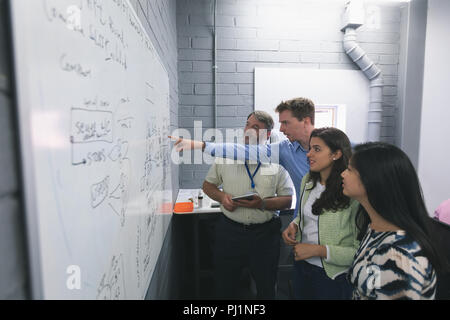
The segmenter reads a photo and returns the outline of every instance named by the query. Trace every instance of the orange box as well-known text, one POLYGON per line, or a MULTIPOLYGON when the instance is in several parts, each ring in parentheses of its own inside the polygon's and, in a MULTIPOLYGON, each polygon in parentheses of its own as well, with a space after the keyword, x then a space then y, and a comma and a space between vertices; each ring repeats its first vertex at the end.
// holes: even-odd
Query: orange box
POLYGON ((189 213, 193 211, 194 210, 194 206, 192 202, 180 202, 175 204, 173 212, 176 213, 189 213))

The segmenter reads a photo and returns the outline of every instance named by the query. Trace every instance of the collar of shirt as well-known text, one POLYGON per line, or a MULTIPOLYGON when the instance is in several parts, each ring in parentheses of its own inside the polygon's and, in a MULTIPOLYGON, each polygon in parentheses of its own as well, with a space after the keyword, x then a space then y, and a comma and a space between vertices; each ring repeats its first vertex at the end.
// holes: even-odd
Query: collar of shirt
POLYGON ((310 150, 305 150, 301 144, 297 141, 292 142, 290 143, 292 147, 293 147, 295 151, 298 151, 299 147, 303 152, 307 153, 310 150))

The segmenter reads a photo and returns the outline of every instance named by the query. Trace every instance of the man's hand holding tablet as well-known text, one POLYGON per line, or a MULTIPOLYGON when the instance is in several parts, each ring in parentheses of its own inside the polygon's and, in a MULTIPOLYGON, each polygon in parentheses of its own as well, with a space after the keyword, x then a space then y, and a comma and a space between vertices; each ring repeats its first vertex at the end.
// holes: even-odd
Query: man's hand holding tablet
POLYGON ((251 193, 250 193, 238 196, 232 197, 233 202, 234 201, 243 200, 253 200, 254 196, 257 196, 258 194, 253 192, 251 193))
POLYGON ((263 203, 263 201, 257 193, 251 193, 243 195, 234 197, 231 199, 240 207, 251 208, 256 209, 260 209, 263 203))

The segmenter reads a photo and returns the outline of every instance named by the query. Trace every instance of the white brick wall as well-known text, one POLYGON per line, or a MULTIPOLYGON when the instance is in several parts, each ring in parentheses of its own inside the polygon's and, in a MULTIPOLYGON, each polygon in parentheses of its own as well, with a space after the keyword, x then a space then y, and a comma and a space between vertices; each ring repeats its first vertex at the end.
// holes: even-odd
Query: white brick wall
MULTIPOLYGON (((341 15, 346 1, 310 0, 219 0, 218 5, 217 25, 218 95, 218 126, 238 128, 244 125, 246 115, 252 111, 254 95, 254 68, 264 66, 327 69, 359 69, 342 50, 341 15)), ((189 120, 180 119, 180 128, 185 124, 192 124, 197 117, 195 113, 195 99, 191 96, 186 103, 183 97, 185 91, 191 93, 194 84, 194 96, 208 96, 213 93, 212 78, 204 74, 213 72, 210 68, 213 55, 212 48, 213 39, 212 28, 213 1, 201 0, 178 0, 177 7, 180 89, 183 93, 180 99, 180 109, 189 120), (196 69, 195 64, 203 63, 196 69)), ((386 87, 383 92, 384 104, 382 131, 382 141, 395 142, 395 122, 397 103, 397 89, 400 40, 401 11, 398 4, 378 5, 380 14, 380 29, 374 29, 366 24, 358 30, 358 41, 383 71, 386 81, 386 87)), ((186 188, 201 187, 206 165, 194 170, 192 165, 182 165, 180 173, 180 186, 186 188)), ((208 99, 199 98, 199 105, 204 106, 208 99)), ((208 120, 203 125, 214 123, 208 120)), ((367 5, 375 5, 369 1, 367 5)))

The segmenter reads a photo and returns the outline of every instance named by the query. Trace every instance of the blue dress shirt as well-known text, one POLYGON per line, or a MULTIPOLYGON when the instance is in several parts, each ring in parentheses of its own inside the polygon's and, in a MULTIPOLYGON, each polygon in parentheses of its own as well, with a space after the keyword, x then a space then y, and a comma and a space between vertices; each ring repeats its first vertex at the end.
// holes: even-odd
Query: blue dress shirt
POLYGON ((294 213, 294 217, 298 215, 300 189, 301 181, 304 175, 309 172, 309 161, 307 157, 308 150, 304 149, 298 141, 292 143, 288 140, 284 140, 278 143, 263 145, 244 145, 229 143, 218 144, 207 142, 204 151, 214 157, 218 157, 244 161, 254 161, 266 163, 278 163, 286 169, 292 179, 296 192, 296 205, 294 213))

